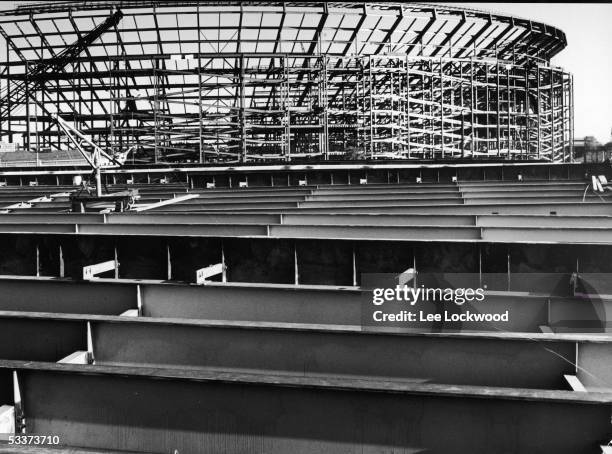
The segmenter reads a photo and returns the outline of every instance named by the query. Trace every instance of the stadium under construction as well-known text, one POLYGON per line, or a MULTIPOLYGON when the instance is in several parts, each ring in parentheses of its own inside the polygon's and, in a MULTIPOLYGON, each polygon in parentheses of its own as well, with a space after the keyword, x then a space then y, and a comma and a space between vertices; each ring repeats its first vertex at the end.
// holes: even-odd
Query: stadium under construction
POLYGON ((608 314, 612 308, 612 211, 609 163, 575 162, 573 76, 550 62, 567 44, 563 31, 528 19, 439 4, 364 2, 184 2, 128 1, 26 3, 0 16, 0 452, 285 453, 608 453, 612 430, 612 344, 608 314), (374 275, 402 284, 432 282, 449 287, 478 287, 487 302, 452 305, 449 324, 439 320, 436 306, 420 306, 422 319, 377 327, 368 318, 370 285, 374 275), (469 314, 506 314, 479 322, 469 314))

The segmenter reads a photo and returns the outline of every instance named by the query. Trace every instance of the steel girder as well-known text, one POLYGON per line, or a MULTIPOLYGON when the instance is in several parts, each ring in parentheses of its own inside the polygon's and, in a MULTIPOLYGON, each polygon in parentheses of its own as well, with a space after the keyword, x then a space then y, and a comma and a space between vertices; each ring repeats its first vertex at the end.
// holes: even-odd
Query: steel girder
POLYGON ((71 446, 152 452, 216 450, 220 444, 229 451, 238 451, 247 446, 262 446, 268 452, 311 452, 313 443, 321 450, 360 450, 366 447, 374 452, 383 452, 391 446, 395 449, 429 449, 479 453, 497 451, 510 444, 523 451, 544 445, 560 453, 587 453, 609 437, 610 394, 451 385, 370 380, 333 376, 312 377, 150 368, 1 361, 0 374, 16 371, 28 428, 31 433, 60 434, 64 443, 71 446), (131 436, 122 436, 128 429, 131 436))
POLYGON ((31 71, 33 61, 49 62, 70 48, 70 43, 97 27, 118 6, 103 3, 24 7, 0 15, 0 27, 7 49, 4 97, 10 102, 20 84, 33 81, 42 87, 42 94, 29 93, 25 101, 13 102, 7 109, 18 109, 0 126, 0 134, 11 140, 23 134, 25 147, 68 151, 69 143, 52 127, 48 112, 54 111, 96 141, 116 150, 135 147, 140 160, 150 161, 249 162, 369 158, 382 159, 440 159, 473 158, 536 159, 567 162, 572 160, 573 108, 571 75, 550 66, 549 59, 566 45, 564 33, 544 24, 467 9, 403 3, 288 3, 271 2, 220 4, 185 2, 179 11, 157 2, 120 2, 126 17, 100 40, 88 43, 83 56, 71 60, 71 68, 39 74, 31 71))

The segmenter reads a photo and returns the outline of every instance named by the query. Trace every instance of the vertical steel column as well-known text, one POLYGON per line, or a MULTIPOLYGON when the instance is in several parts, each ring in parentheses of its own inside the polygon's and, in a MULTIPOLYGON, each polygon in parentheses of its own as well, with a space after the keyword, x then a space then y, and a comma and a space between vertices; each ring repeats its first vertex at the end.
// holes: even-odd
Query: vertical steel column
POLYGON ((474 84, 474 62, 473 57, 470 57, 470 94, 471 111, 470 115, 471 127, 471 135, 470 148, 471 156, 474 157, 475 147, 476 143, 475 124, 475 111, 477 108, 477 93, 475 92, 477 89, 474 84))
POLYGON ((497 141, 496 139, 497 147, 497 156, 501 156, 501 110, 500 75, 500 64, 498 58, 496 61, 496 115, 497 125, 496 129, 497 133, 497 141))
MULTIPOLYGON (((35 102, 34 107, 35 111, 35 123, 36 145, 36 166, 40 166, 40 159, 39 155, 41 144, 40 145, 39 122, 40 124, 39 115, 40 115, 39 102, 41 103, 45 102, 44 93, 44 85, 45 81, 43 80, 40 84, 36 91, 35 96, 35 102)), ((41 37, 40 42, 40 59, 43 60, 44 58, 44 49, 43 40, 41 37)))
POLYGON ((370 158, 373 158, 375 150, 374 143, 374 126, 375 116, 373 112, 374 105, 373 104, 373 84, 372 61, 372 57, 370 54, 368 57, 368 91, 370 116, 369 117, 370 122, 369 127, 369 144, 370 158))
MULTIPOLYGON (((524 90, 525 96, 525 105, 526 127, 526 144, 525 157, 528 158, 530 154, 531 150, 530 121, 531 123, 530 114, 530 82, 529 78, 530 72, 529 66, 530 62, 528 61, 525 66, 524 71, 524 80, 525 86, 524 90)), ((521 152, 522 155, 522 149, 521 152)))
POLYGON ((410 101, 411 97, 410 74, 410 64, 409 57, 408 55, 405 56, 406 74, 406 133, 407 155, 408 159, 412 158, 411 157, 411 108, 410 101))
MULTIPOLYGON (((431 158, 434 159, 436 158, 436 141, 435 137, 434 104, 435 95, 434 97, 434 65, 433 59, 428 61, 429 77, 429 106, 428 113, 429 129, 428 134, 431 153, 431 158)), ((423 82, 424 86, 423 89, 425 89, 425 79, 423 82)))
MULTIPOLYGON (((0 119, 0 142, 3 138, 3 127, 2 122, 5 120, 1 118, 0 119)), ((1 72, 2 76, 3 75, 7 72, 9 66, 7 65, 1 72)), ((3 84, 1 80, 0 81, 0 91, 2 91, 2 86, 3 84)), ((7 85, 8 83, 8 78, 7 80, 7 85)))
POLYGON ((542 114, 541 109, 542 111, 541 85, 540 74, 540 66, 538 65, 536 70, 537 88, 536 86, 537 94, 537 107, 538 111, 537 116, 537 157, 539 160, 541 153, 541 147, 542 143, 541 138, 542 114))
POLYGON ((65 266, 64 262, 63 249, 60 243, 59 248, 59 277, 63 278, 64 276, 65 278, 65 266))
POLYGON ((328 111, 329 107, 328 94, 328 76, 327 69, 329 62, 328 56, 321 56, 320 59, 322 58, 322 95, 321 106, 323 110, 323 139, 322 143, 323 147, 323 152, 324 160, 329 160, 329 120, 328 111))
POLYGON ((26 106, 25 104, 26 112, 26 128, 25 147, 29 152, 30 146, 30 100, 29 77, 29 62, 26 61, 24 66, 25 70, 25 98, 26 106))
POLYGON ((202 123, 202 86, 201 63, 201 28, 200 11, 200 7, 199 2, 196 9, 197 19, 198 48, 198 56, 197 60, 198 68, 198 112, 199 128, 198 126, 199 134, 199 162, 202 163, 204 162, 203 148, 202 123))
POLYGON ((239 90, 240 88, 239 99, 239 113, 240 135, 241 148, 242 158, 242 162, 247 162, 247 153, 246 130, 246 120, 245 111, 246 107, 245 88, 245 79, 246 75, 245 70, 245 61, 244 54, 241 53, 239 59, 240 68, 239 69, 240 73, 239 90))
POLYGON ((114 278, 117 279, 119 278, 119 269, 118 250, 117 245, 115 242, 114 249, 114 259, 115 265, 114 274, 114 278))
MULTIPOLYGON (((399 122, 400 118, 396 119, 395 114, 396 104, 397 102, 395 96, 395 89, 396 81, 394 77, 394 73, 392 69, 388 74, 389 78, 389 91, 390 95, 389 98, 391 102, 389 116, 390 114, 390 121, 392 125, 395 125, 397 120, 399 122)), ((396 151, 396 144, 394 140, 396 138, 393 129, 391 129, 388 134, 391 141, 391 152, 396 151)), ((393 64, 391 61, 387 61, 391 68, 393 68, 393 64)), ((401 131, 398 126, 397 133, 401 135, 401 131)), ((384 135, 387 136, 387 134, 384 135)))
MULTIPOLYGON (((464 89, 464 79, 463 64, 460 60, 459 63, 460 84, 460 88, 461 122, 461 158, 465 158, 465 116, 466 112, 465 108, 464 89)), ((449 49, 449 55, 452 55, 451 51, 449 49)))
MULTIPOLYGON (((9 38, 6 38, 7 42, 6 43, 7 78, 7 123, 7 128, 9 143, 13 144, 13 138, 11 122, 12 124, 12 116, 11 109, 12 111, 11 93, 11 89, 12 83, 11 76, 10 53, 9 49, 10 47, 9 42, 9 38)), ((1 121, 5 119, 0 119, 1 121)))
POLYGON ((567 147, 566 132, 567 132, 566 123, 565 99, 566 93, 564 89, 565 77, 561 72, 560 77, 561 81, 560 92, 560 96, 559 96, 561 107, 561 141, 563 157, 562 158, 562 162, 567 162, 566 151, 567 147))
POLYGON ((361 85, 361 95, 358 94, 358 100, 357 102, 360 107, 358 114, 359 115, 358 126, 360 134, 361 140, 362 149, 364 154, 368 152, 368 143, 366 137, 366 111, 367 113, 366 100, 365 77, 364 64, 365 58, 360 58, 358 62, 359 66, 359 74, 356 87, 359 88, 361 85), (358 101, 361 100, 361 103, 358 101))
MULTIPOLYGON (((160 105, 158 92, 159 86, 158 74, 160 67, 158 58, 155 58, 153 68, 153 79, 154 101, 153 115, 154 119, 154 163, 158 163, 159 134, 158 122, 160 105)), ((158 38, 159 38, 159 34, 157 16, 157 9, 154 5, 153 10, 153 17, 158 38)), ((163 52, 161 40, 158 39, 157 46, 157 52, 160 56, 163 52)))
POLYGON ((511 291, 511 256, 509 248, 507 251, 507 291, 511 291))
POLYGON ((107 146, 112 152, 114 137, 114 100, 115 94, 114 90, 115 84, 115 71, 114 71, 116 63, 111 60, 108 62, 109 74, 109 101, 108 105, 109 111, 109 133, 107 133, 107 138, 106 140, 107 146))
POLYGON ((353 285, 355 288, 358 284, 357 265, 356 259, 355 244, 353 244, 352 247, 352 279, 353 285))
POLYGON ((491 102, 490 95, 490 91, 489 83, 490 75, 489 64, 484 62, 485 68, 485 77, 484 81, 485 99, 486 121, 485 129, 486 145, 487 153, 489 152, 490 146, 491 134, 490 127, 490 113, 491 109, 490 102, 491 102))
MULTIPOLYGON (((56 83, 56 89, 55 104, 56 112, 59 117, 60 111, 60 84, 58 76, 55 81, 56 83)), ((61 134, 57 133, 57 144, 58 150, 60 149, 61 145, 61 134)))
MULTIPOLYGON (((83 71, 81 67, 81 63, 79 61, 77 68, 77 73, 79 74, 78 81, 79 100, 78 105, 79 120, 79 124, 82 124, 83 114, 83 102, 82 81, 82 77, 80 74, 85 71, 83 71)), ((93 94, 90 95, 93 97, 93 94)))
POLYGON ((225 256, 224 249, 224 242, 222 239, 221 246, 221 253, 222 273, 222 282, 225 283, 227 282, 227 269, 225 256))
POLYGON ((39 245, 37 242, 35 251, 36 253, 36 261, 35 265, 36 269, 36 274, 35 272, 36 277, 40 277, 40 252, 39 245))
POLYGON ((511 68, 506 66, 506 71, 507 81, 506 85, 507 91, 506 95, 507 99, 507 131, 508 139, 507 137, 508 152, 507 159, 512 159, 511 140, 512 135, 511 132, 511 91, 510 82, 511 68))
MULTIPOLYGON (((91 87, 90 97, 90 106, 91 116, 90 127, 93 132, 95 124, 94 117, 94 101, 93 90, 95 89, 91 87)), ((90 62, 89 68, 91 76, 90 77, 89 86, 93 87, 93 77, 94 69, 96 68, 93 62, 90 62)), ((59 81, 58 83, 58 91, 57 95, 58 111, 59 113, 59 81)), ((61 140, 58 133, 58 147, 61 140)), ((91 137, 93 141, 95 137, 91 137)), ((101 106, 101 100, 100 103, 101 106)))
POLYGON ((167 280, 172 280, 172 262, 171 249, 169 244, 166 244, 167 265, 167 280))
POLYGON ((555 161, 554 160, 555 156, 555 118, 556 117, 554 105, 554 73, 552 67, 549 70, 550 83, 549 92, 549 100, 551 116, 550 119, 550 126, 551 148, 551 160, 555 161))
POLYGON ((440 57, 439 62, 439 72, 440 94, 440 99, 439 103, 440 107, 440 126, 441 148, 441 156, 443 160, 445 157, 445 145, 444 122, 445 119, 444 114, 444 87, 443 70, 443 66, 442 57, 440 57))
POLYGON ((297 246, 295 242, 294 243, 294 283, 295 285, 299 285, 299 274, 298 261, 297 246))
POLYGON ((569 120, 570 138, 569 136, 570 144, 570 162, 574 162, 574 76, 571 74, 569 74, 568 86, 569 94, 569 120))
POLYGON ((281 87, 281 108, 283 112, 284 132, 284 141, 283 141, 285 160, 287 161, 291 161, 291 149, 290 138, 291 134, 290 127, 290 111, 289 92, 290 88, 287 55, 283 54, 282 60, 283 74, 283 79, 281 87))
POLYGON ((158 124, 158 113, 160 106, 158 95, 158 80, 159 60, 157 57, 154 62, 153 69, 153 75, 154 97, 153 109, 154 125, 154 163, 158 163, 158 149, 159 145, 158 124))

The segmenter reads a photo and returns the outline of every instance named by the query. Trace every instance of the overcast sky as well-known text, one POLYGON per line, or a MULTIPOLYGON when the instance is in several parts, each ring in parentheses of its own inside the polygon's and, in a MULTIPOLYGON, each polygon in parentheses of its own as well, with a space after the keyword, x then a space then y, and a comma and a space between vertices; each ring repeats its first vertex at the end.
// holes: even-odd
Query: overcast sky
MULTIPOLYGON (((611 140, 612 124, 612 4, 566 3, 446 3, 458 6, 464 6, 509 14, 550 24, 564 31, 568 41, 568 47, 553 60, 553 64, 560 66, 574 74, 575 114, 575 134, 577 138, 593 134, 602 144, 611 140)), ((15 4, 25 2, 0 1, 0 9, 14 8, 15 4)))

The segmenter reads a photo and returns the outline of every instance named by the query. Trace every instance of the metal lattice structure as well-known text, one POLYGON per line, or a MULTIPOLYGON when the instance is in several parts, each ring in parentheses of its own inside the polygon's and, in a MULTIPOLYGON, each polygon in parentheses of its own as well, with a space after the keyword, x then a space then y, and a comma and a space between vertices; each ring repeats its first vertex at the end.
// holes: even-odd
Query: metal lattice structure
POLYGON ((454 7, 409 3, 124 1, 120 2, 58 2, 28 5, 0 14, 0 46, 4 47, 1 66, 0 135, 4 142, 17 143, 25 149, 59 153, 72 147, 52 119, 56 114, 112 153, 135 148, 134 159, 144 162, 247 162, 355 159, 441 159, 464 158, 565 161, 572 160, 573 120, 572 76, 550 64, 550 59, 566 46, 565 34, 552 27, 532 21, 454 7))

